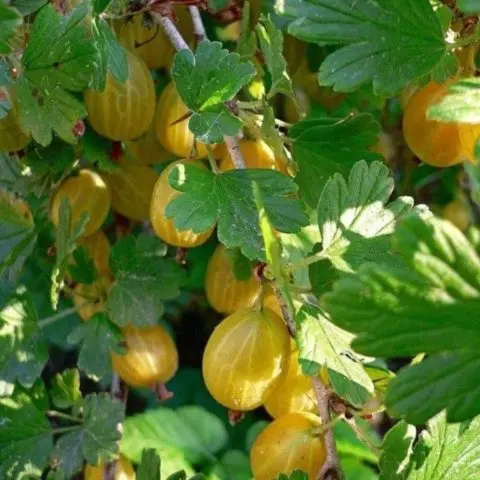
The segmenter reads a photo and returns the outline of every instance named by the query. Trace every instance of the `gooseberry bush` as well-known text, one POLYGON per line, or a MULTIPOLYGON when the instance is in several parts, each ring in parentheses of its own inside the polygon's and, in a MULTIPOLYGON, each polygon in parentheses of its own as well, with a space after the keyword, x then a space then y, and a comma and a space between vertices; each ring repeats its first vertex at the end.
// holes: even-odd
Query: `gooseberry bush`
POLYGON ((480 478, 480 165, 479 0, 130 0, 2 0, 0 7, 0 479, 211 480, 471 480, 480 478))

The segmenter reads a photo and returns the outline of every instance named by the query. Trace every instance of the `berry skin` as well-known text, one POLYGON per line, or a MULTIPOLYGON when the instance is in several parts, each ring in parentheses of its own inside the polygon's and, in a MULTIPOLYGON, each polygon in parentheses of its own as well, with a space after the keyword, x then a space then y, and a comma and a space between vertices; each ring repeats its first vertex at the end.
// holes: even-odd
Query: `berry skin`
POLYGON ((83 234, 85 236, 91 235, 100 228, 106 218, 111 205, 111 190, 99 174, 87 169, 83 169, 75 176, 70 177, 60 185, 53 197, 50 208, 50 218, 55 226, 59 226, 59 215, 61 202, 65 198, 70 204, 72 215, 72 226, 76 224, 80 217, 84 212, 88 212, 89 218, 86 224, 83 234))
POLYGON ((164 383, 169 381, 175 374, 178 368, 178 353, 175 343, 161 324, 149 327, 139 328, 129 326, 123 330, 127 350, 124 356, 112 352, 112 362, 114 370, 124 382, 133 387, 150 387, 159 382, 164 383))
POLYGON ((109 72, 107 76, 105 89, 101 92, 96 90, 87 90, 84 95, 85 104, 88 112, 88 121, 95 131, 106 138, 117 141, 126 141, 135 139, 147 132, 153 120, 155 108, 155 95, 153 79, 146 65, 132 53, 127 52, 127 58, 129 70, 129 78, 123 83, 117 82, 109 72))
MULTIPOLYGON (((170 173, 176 165, 183 163, 179 161, 171 164, 162 173, 154 186, 150 210, 150 219, 155 233, 165 242, 174 246, 186 248, 192 248, 200 245, 207 241, 213 231, 214 227, 205 232, 198 234, 194 233, 190 230, 182 231, 177 230, 172 220, 167 217, 165 212, 167 205, 175 198, 182 194, 170 186, 168 179, 170 173)), ((206 168, 199 162, 195 162, 193 165, 199 168, 206 168)))
POLYGON ((232 264, 228 256, 226 248, 222 245, 219 245, 210 259, 207 268, 205 283, 206 296, 210 304, 216 311, 227 314, 232 313, 242 308, 251 308, 261 291, 260 284, 253 275, 247 280, 238 280, 235 276, 232 264))
POLYGON ((309 480, 315 480, 326 458, 326 450, 323 436, 319 434, 321 419, 312 413, 304 412, 294 412, 283 416, 275 420, 260 433, 253 444, 250 457, 251 467, 255 480, 273 480, 281 473, 290 474, 295 470, 301 470, 307 473, 309 480))
POLYGON ((271 310, 256 311, 249 309, 240 310, 223 320, 215 329, 209 339, 204 352, 202 366, 204 380, 208 390, 217 402, 233 410, 244 411, 256 408, 262 404, 279 383, 281 375, 287 364, 290 341, 286 327, 281 319, 271 310))

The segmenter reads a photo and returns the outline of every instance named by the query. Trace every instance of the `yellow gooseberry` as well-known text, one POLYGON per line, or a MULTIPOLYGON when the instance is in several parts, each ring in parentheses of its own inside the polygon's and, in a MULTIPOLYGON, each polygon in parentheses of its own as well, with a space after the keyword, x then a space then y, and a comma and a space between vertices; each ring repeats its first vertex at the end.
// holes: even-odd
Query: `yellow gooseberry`
MULTIPOLYGON (((168 204, 182 193, 174 189, 170 184, 168 178, 174 167, 182 162, 178 161, 173 163, 166 168, 162 173, 155 184, 153 191, 150 209, 150 218, 154 231, 162 240, 171 245, 186 248, 192 248, 203 244, 212 234, 214 227, 203 233, 197 234, 190 230, 180 231, 176 228, 172 220, 166 217, 165 211, 168 204)), ((189 165, 205 169, 205 166, 200 162, 195 162, 189 165)))
POLYGON ((94 282, 90 284, 78 283, 73 289, 73 301, 78 313, 82 319, 82 320, 87 321, 94 315, 104 311, 105 303, 111 283, 111 279, 109 275, 104 274, 98 276, 94 282))
MULTIPOLYGON (((117 460, 115 465, 114 480, 135 480, 135 472, 133 467, 131 463, 121 454, 118 460, 117 460)), ((105 476, 105 468, 103 464, 98 465, 100 466, 96 466, 86 465, 84 472, 84 480, 104 480, 105 476)))
POLYGON ((74 226, 84 212, 88 212, 89 218, 85 226, 84 236, 89 236, 99 229, 106 218, 111 205, 111 190, 99 174, 91 170, 83 169, 79 171, 78 175, 70 177, 62 183, 53 196, 50 208, 50 217, 54 225, 58 227, 59 221, 59 216, 61 204, 64 198, 69 202, 72 213, 72 224, 74 226))
POLYGON ((157 140, 155 132, 155 125, 153 121, 150 129, 143 135, 137 139, 125 143, 128 160, 135 164, 144 165, 155 165, 167 161, 172 158, 172 154, 166 150, 164 148, 157 140))
POLYGON ((252 307, 261 291, 260 283, 255 278, 253 274, 246 280, 240 280, 236 278, 231 259, 229 257, 226 248, 220 244, 216 249, 209 261, 206 273, 205 284, 206 296, 211 306, 217 311, 221 313, 232 313, 242 308, 247 308, 252 307))
MULTIPOLYGON (((194 150, 194 135, 189 129, 188 124, 189 120, 186 116, 189 110, 177 92, 172 82, 164 88, 159 100, 156 113, 155 122, 156 136, 161 145, 170 152, 179 157, 184 158, 191 158, 192 151, 194 150)), ((195 142, 196 154, 192 156, 198 159, 207 156, 207 151, 206 146, 199 142, 195 142)))
POLYGON ((150 205, 154 186, 159 176, 150 166, 133 164, 124 158, 119 163, 119 168, 103 176, 110 187, 112 194, 112 209, 124 216, 135 221, 145 221, 149 219, 150 215, 150 205))
POLYGON ((452 201, 444 208, 443 213, 443 217, 454 225, 460 230, 463 231, 467 230, 471 222, 471 215, 469 210, 464 201, 457 199, 452 201))
POLYGON ((138 328, 130 326, 123 330, 127 350, 124 356, 112 352, 112 362, 114 370, 124 382, 133 387, 149 387, 158 382, 167 383, 176 373, 178 366, 178 354, 176 346, 173 340, 162 325, 149 326, 151 327, 138 328))
POLYGON ((279 474, 290 474, 295 470, 301 470, 307 473, 309 480, 315 480, 326 458, 326 451, 324 439, 320 432, 321 428, 321 419, 314 414, 306 412, 293 412, 285 415, 275 420, 264 429, 257 437, 252 447, 250 458, 251 467, 255 480, 269 480, 276 479, 279 474))
POLYGON ((204 380, 208 390, 217 402, 233 410, 240 411, 250 410, 256 408, 262 404, 279 383, 283 371, 286 367, 289 349, 289 336, 285 325, 280 317, 270 310, 256 311, 252 309, 242 309, 224 319, 214 330, 208 341, 204 352, 202 366, 204 380))
POLYGON ((127 57, 129 72, 128 79, 122 83, 116 81, 110 73, 107 76, 105 89, 103 91, 87 90, 84 95, 84 99, 88 114, 88 120, 91 125, 99 134, 112 140, 125 141, 134 139, 147 132, 153 120, 155 108, 155 93, 153 80, 149 70, 141 60, 131 53, 127 51, 127 57))
MULTIPOLYGON (((254 168, 271 169, 275 169, 283 173, 287 173, 287 169, 284 161, 275 157, 273 150, 262 140, 245 140, 240 142, 240 149, 247 168, 256 169, 254 168)), ((217 156, 221 159, 220 167, 220 171, 224 172, 235 169, 232 159, 225 144, 222 144, 216 151, 217 156)))
POLYGON ((316 408, 316 399, 311 378, 303 374, 299 363, 298 350, 293 349, 288 360, 288 367, 281 376, 281 379, 276 387, 266 400, 264 405, 269 414, 274 418, 278 418, 289 413, 298 411, 315 412, 316 408))
POLYGON ((0 100, 6 98, 12 107, 8 112, 6 116, 0 119, 0 150, 11 152, 20 150, 26 147, 30 141, 30 136, 25 133, 22 129, 20 123, 17 100, 13 90, 11 88, 0 88, 0 100))

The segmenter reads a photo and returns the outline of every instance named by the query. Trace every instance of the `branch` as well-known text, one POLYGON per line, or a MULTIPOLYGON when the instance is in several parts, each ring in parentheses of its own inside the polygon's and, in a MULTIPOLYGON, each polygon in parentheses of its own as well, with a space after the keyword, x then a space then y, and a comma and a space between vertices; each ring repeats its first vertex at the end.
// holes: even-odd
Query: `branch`
POLYGON ((157 21, 162 27, 165 33, 174 47, 178 51, 184 49, 190 49, 188 45, 185 41, 180 33, 171 19, 158 13, 152 11, 151 13, 157 21))
POLYGON ((237 138, 232 136, 225 136, 224 141, 226 144, 228 150, 236 169, 245 169, 246 167, 240 148, 240 146, 237 138))
MULTIPOLYGON (((326 458, 317 476, 317 480, 338 480, 343 478, 343 475, 341 471, 333 431, 330 427, 324 434, 324 439, 326 450, 326 458)), ((329 400, 330 396, 328 389, 317 376, 312 378, 312 382, 316 396, 319 415, 324 425, 330 424, 329 400)))
POLYGON ((201 16, 200 12, 197 6, 188 6, 194 27, 194 31, 197 43, 198 43, 207 38, 206 32, 201 16))

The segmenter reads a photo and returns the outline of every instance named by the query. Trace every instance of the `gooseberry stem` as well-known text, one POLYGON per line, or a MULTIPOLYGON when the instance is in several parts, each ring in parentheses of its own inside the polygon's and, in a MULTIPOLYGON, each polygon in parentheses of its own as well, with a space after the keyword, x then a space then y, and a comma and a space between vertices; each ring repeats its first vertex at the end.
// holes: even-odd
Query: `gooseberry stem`
POLYGON ((220 173, 218 167, 214 154, 213 150, 211 146, 212 145, 207 145, 207 151, 209 164, 213 173, 215 174, 219 174, 220 173))
POLYGON ((49 325, 75 312, 84 306, 92 302, 89 301, 83 303, 78 306, 71 307, 46 318, 39 320, 38 325, 39 328, 44 328, 49 325))
POLYGON ((188 6, 189 11, 192 18, 193 25, 194 29, 194 32, 197 43, 201 42, 207 37, 204 25, 201 16, 200 12, 197 6, 190 5, 192 6, 188 6))
POLYGON ((83 420, 77 417, 75 417, 71 415, 53 410, 50 410, 46 412, 47 416, 51 417, 60 418, 66 420, 67 420, 78 423, 83 423, 83 420))

